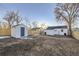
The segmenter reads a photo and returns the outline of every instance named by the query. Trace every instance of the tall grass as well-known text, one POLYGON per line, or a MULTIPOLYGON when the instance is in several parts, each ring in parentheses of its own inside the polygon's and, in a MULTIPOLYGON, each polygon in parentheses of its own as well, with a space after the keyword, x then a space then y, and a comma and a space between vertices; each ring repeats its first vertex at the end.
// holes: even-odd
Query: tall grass
POLYGON ((73 31, 73 34, 72 32, 73 37, 77 39, 78 41, 79 39, 79 31, 73 31))
POLYGON ((0 29, 0 36, 6 36, 10 35, 10 29, 8 28, 6 29, 2 28, 4 29, 0 29))

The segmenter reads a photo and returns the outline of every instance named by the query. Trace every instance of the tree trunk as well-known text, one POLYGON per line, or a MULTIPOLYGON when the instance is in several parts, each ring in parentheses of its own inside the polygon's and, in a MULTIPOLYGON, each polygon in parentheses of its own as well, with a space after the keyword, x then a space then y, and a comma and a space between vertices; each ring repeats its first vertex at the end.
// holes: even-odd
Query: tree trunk
POLYGON ((71 24, 69 24, 68 28, 69 26, 68 30, 68 34, 71 38, 72 37, 72 33, 71 24))
POLYGON ((9 25, 10 29, 10 38, 11 36, 11 25, 9 25))

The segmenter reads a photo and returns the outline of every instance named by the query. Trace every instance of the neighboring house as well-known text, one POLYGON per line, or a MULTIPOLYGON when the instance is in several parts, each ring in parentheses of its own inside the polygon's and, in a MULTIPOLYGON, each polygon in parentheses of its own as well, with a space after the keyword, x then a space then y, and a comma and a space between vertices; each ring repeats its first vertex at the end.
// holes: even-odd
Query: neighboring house
POLYGON ((22 24, 17 25, 13 26, 12 25, 11 32, 11 36, 15 38, 20 38, 28 36, 28 31, 26 26, 22 24))
POLYGON ((48 27, 48 28, 44 30, 45 35, 68 35, 68 31, 67 26, 52 26, 48 27))
POLYGON ((29 33, 29 35, 35 36, 36 35, 40 35, 41 32, 41 28, 34 28, 30 29, 28 33, 29 33))

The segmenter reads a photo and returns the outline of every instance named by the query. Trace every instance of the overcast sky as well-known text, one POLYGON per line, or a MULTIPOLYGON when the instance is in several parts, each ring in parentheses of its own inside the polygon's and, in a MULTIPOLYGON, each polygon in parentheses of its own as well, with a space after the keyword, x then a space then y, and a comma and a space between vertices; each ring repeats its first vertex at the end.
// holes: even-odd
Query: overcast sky
POLYGON ((7 11, 12 10, 16 10, 14 11, 18 10, 20 15, 25 18, 29 18, 29 20, 30 22, 37 21, 39 24, 44 23, 48 25, 49 26, 63 25, 61 24, 63 23, 59 23, 56 21, 54 12, 56 5, 55 3, 51 4, 50 2, 49 4, 47 3, 42 4, 44 3, 41 4, 39 3, 40 4, 36 3, 29 3, 23 4, 25 3, 21 4, 20 3, 18 4, 19 3, 15 4, 10 3, 12 4, 8 3, 10 4, 0 4, 0 18, 1 22, 3 19, 2 19, 4 16, 6 12, 7 11))

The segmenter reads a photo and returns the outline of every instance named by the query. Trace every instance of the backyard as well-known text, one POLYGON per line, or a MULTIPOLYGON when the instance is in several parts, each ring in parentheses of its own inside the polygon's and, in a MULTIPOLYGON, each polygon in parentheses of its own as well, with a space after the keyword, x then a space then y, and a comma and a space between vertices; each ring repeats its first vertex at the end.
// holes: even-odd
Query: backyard
POLYGON ((68 55, 73 56, 79 56, 79 40, 77 40, 73 38, 68 37, 64 37, 60 36, 62 37, 58 36, 56 37, 52 36, 54 37, 50 36, 36 36, 38 37, 33 37, 33 39, 26 39, 28 40, 24 39, 25 40, 19 39, 10 38, 4 39, 0 39, 0 55, 3 56, 70 56, 68 55))

